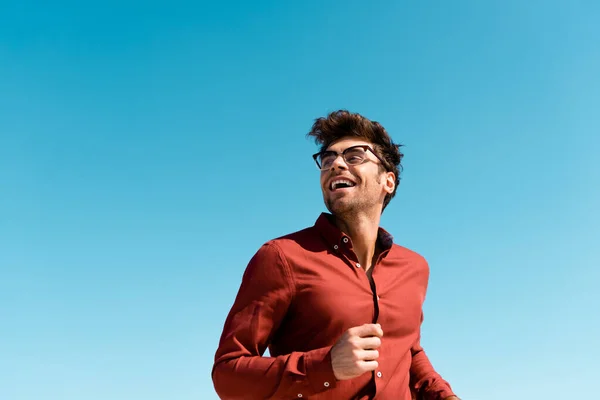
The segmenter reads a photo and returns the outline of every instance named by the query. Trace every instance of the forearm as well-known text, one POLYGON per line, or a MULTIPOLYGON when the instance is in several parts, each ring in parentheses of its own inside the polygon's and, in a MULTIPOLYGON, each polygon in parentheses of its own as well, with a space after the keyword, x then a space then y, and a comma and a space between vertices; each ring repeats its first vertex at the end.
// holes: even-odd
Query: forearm
POLYGON ((215 389, 220 398, 224 400, 232 400, 243 399, 254 400, 296 398, 300 395, 307 397, 335 387, 335 379, 331 365, 330 347, 327 347, 303 353, 299 352, 276 357, 244 356, 229 359, 226 354, 217 360, 213 369, 212 377, 215 389))
POLYGON ((412 361, 410 371, 411 389, 420 396, 416 398, 424 400, 440 400, 453 399, 454 394, 449 384, 436 372, 426 354, 420 345, 416 345, 413 349, 412 361))

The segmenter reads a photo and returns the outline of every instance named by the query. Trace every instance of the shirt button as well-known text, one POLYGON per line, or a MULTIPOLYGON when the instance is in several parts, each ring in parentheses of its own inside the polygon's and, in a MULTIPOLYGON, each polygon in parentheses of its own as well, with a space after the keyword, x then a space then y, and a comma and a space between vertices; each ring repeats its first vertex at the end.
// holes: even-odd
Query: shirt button
POLYGON ((335 245, 333 246, 336 251, 339 247, 338 245, 337 245, 335 245))
POLYGON ((303 396, 300 392, 297 396, 298 398, 302 398, 303 396))
POLYGON ((329 382, 324 382, 324 386, 327 387, 331 386, 330 385, 329 382))
POLYGON ((346 237, 344 237, 343 240, 344 243, 348 243, 348 238, 346 237))
POLYGON ((378 371, 377 373, 377 377, 381 378, 382 376, 382 375, 381 371, 378 371))
POLYGON ((361 267, 360 263, 356 263, 356 267, 359 268, 361 267))

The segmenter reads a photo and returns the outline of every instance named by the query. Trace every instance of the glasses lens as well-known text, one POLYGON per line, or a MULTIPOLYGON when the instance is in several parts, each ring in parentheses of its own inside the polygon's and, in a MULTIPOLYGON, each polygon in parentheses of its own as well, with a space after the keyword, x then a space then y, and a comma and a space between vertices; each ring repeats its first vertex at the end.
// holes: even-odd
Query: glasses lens
POLYGON ((330 168, 334 161, 337 156, 337 154, 333 152, 330 151, 326 151, 321 153, 318 157, 319 163, 320 164, 322 169, 325 169, 330 168))
POLYGON ((356 148, 349 148, 344 154, 344 158, 346 162, 347 163, 351 165, 357 165, 362 163, 365 159, 366 155, 365 156, 365 151, 363 148, 359 147, 354 147, 356 148))

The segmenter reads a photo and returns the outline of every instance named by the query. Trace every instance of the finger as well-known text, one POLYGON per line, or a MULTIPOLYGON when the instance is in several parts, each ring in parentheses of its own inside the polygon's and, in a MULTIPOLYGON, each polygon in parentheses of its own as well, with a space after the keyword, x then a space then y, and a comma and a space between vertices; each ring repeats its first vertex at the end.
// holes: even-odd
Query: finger
POLYGON ((383 336, 383 332, 379 324, 366 324, 359 326, 349 329, 352 331, 351 334, 361 337, 367 337, 374 336, 381 337, 383 336))
POLYGON ((376 336, 380 338, 383 337, 384 333, 380 324, 374 324, 377 332, 374 336, 376 336))
POLYGON ((358 364, 359 367, 363 372, 372 371, 376 370, 378 367, 378 362, 373 360, 374 361, 360 361, 358 364))
POLYGON ((358 347, 366 350, 375 349, 379 348, 381 345, 382 339, 376 336, 372 336, 364 338, 360 338, 357 342, 358 347))
POLYGON ((379 355, 379 351, 375 350, 364 350, 359 353, 359 359, 362 361, 372 361, 378 359, 379 355))

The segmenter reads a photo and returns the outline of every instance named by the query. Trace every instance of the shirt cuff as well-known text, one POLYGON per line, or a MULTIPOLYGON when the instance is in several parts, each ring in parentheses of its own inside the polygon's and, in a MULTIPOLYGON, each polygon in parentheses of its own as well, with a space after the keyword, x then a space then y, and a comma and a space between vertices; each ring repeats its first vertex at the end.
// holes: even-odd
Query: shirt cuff
POLYGON ((330 389, 335 388, 337 380, 334 374, 331 361, 331 351, 332 346, 314 350, 305 354, 305 369, 308 382, 315 394, 330 389))

